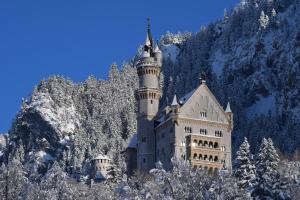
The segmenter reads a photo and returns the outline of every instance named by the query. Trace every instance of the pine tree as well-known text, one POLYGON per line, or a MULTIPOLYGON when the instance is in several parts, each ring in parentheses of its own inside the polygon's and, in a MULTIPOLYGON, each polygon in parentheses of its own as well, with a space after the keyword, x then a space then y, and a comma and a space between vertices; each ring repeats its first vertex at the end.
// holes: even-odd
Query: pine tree
POLYGON ((255 168, 254 164, 252 164, 250 148, 250 146, 247 140, 247 138, 245 138, 239 149, 236 154, 237 154, 236 161, 237 159, 237 168, 235 171, 235 175, 237 178, 238 182, 238 186, 249 191, 252 189, 255 184, 255 168))
POLYGON ((26 172, 24 171, 23 166, 18 159, 14 159, 10 162, 9 162, 7 166, 2 165, 1 169, 0 170, 0 194, 1 198, 4 197, 2 198, 6 200, 13 199, 20 199, 24 196, 28 182, 28 180, 26 176, 26 172))
POLYGON ((257 178, 257 185, 253 193, 253 196, 256 197, 263 199, 289 199, 288 196, 283 190, 281 186, 280 179, 280 175, 278 169, 279 156, 278 155, 271 139, 265 139, 265 137, 262 141, 256 160, 257 178))
POLYGON ((55 161, 51 168, 43 178, 40 185, 41 189, 41 197, 45 199, 51 199, 64 200, 73 199, 76 195, 76 191, 72 190, 68 182, 68 178, 65 172, 63 172, 58 163, 55 161))

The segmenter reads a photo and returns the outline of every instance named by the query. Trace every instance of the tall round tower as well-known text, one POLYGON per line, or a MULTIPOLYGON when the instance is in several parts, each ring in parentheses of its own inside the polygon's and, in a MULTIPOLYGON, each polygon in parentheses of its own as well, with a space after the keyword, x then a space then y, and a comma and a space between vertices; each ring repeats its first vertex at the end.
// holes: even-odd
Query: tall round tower
POLYGON ((144 45, 142 54, 136 65, 139 78, 139 88, 137 91, 138 110, 137 127, 138 142, 137 149, 137 165, 138 171, 147 172, 154 167, 155 163, 155 140, 154 123, 154 119, 158 112, 159 108, 159 101, 161 97, 161 91, 159 87, 159 78, 162 64, 161 59, 162 59, 161 52, 158 47, 154 49, 154 47, 150 29, 150 21, 148 18, 148 30, 145 45, 144 45))

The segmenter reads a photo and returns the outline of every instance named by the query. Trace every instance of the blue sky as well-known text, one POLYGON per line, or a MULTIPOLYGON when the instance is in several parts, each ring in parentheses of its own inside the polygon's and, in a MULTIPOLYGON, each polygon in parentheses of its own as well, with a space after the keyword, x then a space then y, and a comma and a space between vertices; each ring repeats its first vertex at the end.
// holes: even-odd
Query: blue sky
POLYGON ((122 0, 90 0, 86 1, 74 0, 53 0, 49 1, 31 0, 26 1, 22 0, 0 0, 0 88, 1 92, 0 105, 0 133, 7 132, 11 125, 13 119, 19 110, 22 97, 28 97, 35 86, 42 79, 54 74, 64 75, 76 82, 84 81, 90 73, 98 78, 105 79, 111 62, 116 62, 120 65, 134 55, 139 44, 144 42, 146 31, 146 17, 151 16, 152 33, 156 39, 168 31, 174 32, 183 31, 197 32, 200 27, 222 17, 224 8, 230 9, 240 1, 238 0, 193 0, 180 1, 176 0, 153 0, 149 1, 139 0, 126 1, 122 0))

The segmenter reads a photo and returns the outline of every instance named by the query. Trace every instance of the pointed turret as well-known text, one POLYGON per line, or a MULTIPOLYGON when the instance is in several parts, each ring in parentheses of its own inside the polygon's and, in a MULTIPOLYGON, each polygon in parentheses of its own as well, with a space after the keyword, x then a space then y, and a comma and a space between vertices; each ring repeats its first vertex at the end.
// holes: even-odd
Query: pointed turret
POLYGON ((233 129, 233 114, 231 110, 230 104, 228 101, 227 106, 225 110, 225 113, 229 121, 229 125, 228 129, 231 130, 233 129))
POLYGON ((151 33, 151 30, 150 19, 148 16, 147 22, 148 20, 147 34, 148 39, 150 43, 150 45, 153 49, 154 44, 153 46, 153 41, 151 33))
POLYGON ((225 112, 226 113, 232 113, 230 106, 230 103, 228 101, 227 106, 225 112))
POLYGON ((161 51, 159 47, 158 43, 157 41, 156 46, 154 52, 157 53, 157 52, 161 52, 161 51))
POLYGON ((149 33, 147 33, 145 44, 146 46, 150 47, 151 45, 151 43, 149 37, 149 33))
POLYGON ((177 106, 178 104, 176 93, 173 98, 173 100, 171 106, 177 106))

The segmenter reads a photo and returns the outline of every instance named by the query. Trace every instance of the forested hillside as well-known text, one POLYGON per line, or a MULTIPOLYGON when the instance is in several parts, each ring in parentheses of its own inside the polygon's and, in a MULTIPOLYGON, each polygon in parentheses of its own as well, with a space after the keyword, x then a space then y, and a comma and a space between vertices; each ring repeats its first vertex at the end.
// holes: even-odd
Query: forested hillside
POLYGON ((92 76, 82 83, 75 83, 68 79, 60 76, 54 76, 42 81, 33 91, 31 96, 23 100, 20 112, 16 117, 9 132, 9 143, 0 151, 0 193, 7 195, 5 199, 28 198, 39 196, 35 199, 87 199, 158 199, 218 199, 220 194, 227 198, 249 198, 249 190, 255 188, 254 195, 260 195, 259 186, 268 188, 271 195, 278 197, 283 193, 282 199, 288 199, 287 190, 297 198, 299 185, 299 162, 286 162, 280 163, 275 148, 281 151, 280 157, 299 159, 300 135, 300 0, 244 0, 233 9, 224 13, 224 18, 203 27, 196 33, 168 33, 161 38, 160 45, 164 55, 163 73, 161 77, 161 83, 163 90, 162 107, 169 102, 175 93, 180 97, 198 86, 200 73, 205 72, 207 83, 224 107, 229 100, 234 114, 233 149, 234 157, 239 146, 244 142, 237 156, 235 167, 242 169, 236 173, 242 173, 244 166, 249 167, 250 173, 233 177, 228 174, 222 174, 216 178, 203 176, 204 171, 193 171, 189 165, 174 160, 174 170, 167 172, 158 164, 157 169, 151 171, 152 178, 137 175, 129 180, 125 175, 125 160, 123 152, 136 130, 136 108, 135 91, 138 86, 138 78, 134 64, 137 56, 119 69, 114 63, 110 69, 108 80, 98 80, 92 76), (93 186, 90 175, 92 159, 100 153, 108 155, 112 160, 113 179, 93 186), (243 178, 253 179, 255 183, 247 182, 247 187, 239 185, 243 178), (264 180, 263 173, 267 173, 276 180, 264 180), (184 190, 184 193, 175 193, 173 189, 184 190), (195 191, 186 189, 196 185, 195 191), (84 184, 80 184, 75 181, 89 184, 91 188, 84 184), (255 164, 257 168, 257 173, 253 168, 255 164), (288 182, 289 189, 284 185, 288 182), (267 141, 262 138, 272 138, 267 141), (257 155, 254 160, 253 153, 257 155))
POLYGON ((198 77, 203 70, 206 74, 208 84, 223 105, 230 101, 234 115, 234 126, 233 141, 235 150, 246 135, 252 144, 252 150, 257 150, 259 143, 263 137, 271 137, 278 148, 285 153, 291 154, 300 147, 300 114, 300 4, 299 0, 244 0, 236 8, 229 12, 225 11, 223 19, 204 27, 196 34, 168 34, 162 38, 161 43, 165 52, 164 76, 165 84, 164 90, 165 98, 171 99, 174 93, 181 96, 195 88, 199 83, 198 77))
POLYGON ((24 99, 22 105, 22 109, 20 113, 17 117, 9 133, 9 143, 1 158, 3 162, 8 162, 16 158, 24 164, 26 169, 32 178, 37 179, 47 171, 49 162, 51 165, 56 159, 65 171, 75 178, 80 179, 87 179, 90 172, 91 159, 95 157, 100 153, 110 156, 119 174, 123 174, 125 165, 121 153, 126 147, 128 141, 135 132, 136 128, 136 117, 135 92, 138 83, 135 69, 127 63, 120 72, 114 63, 111 67, 108 80, 98 80, 91 76, 84 82, 76 84, 70 80, 62 77, 56 76, 51 77, 47 80, 43 80, 34 90, 32 95, 28 100, 24 99))

